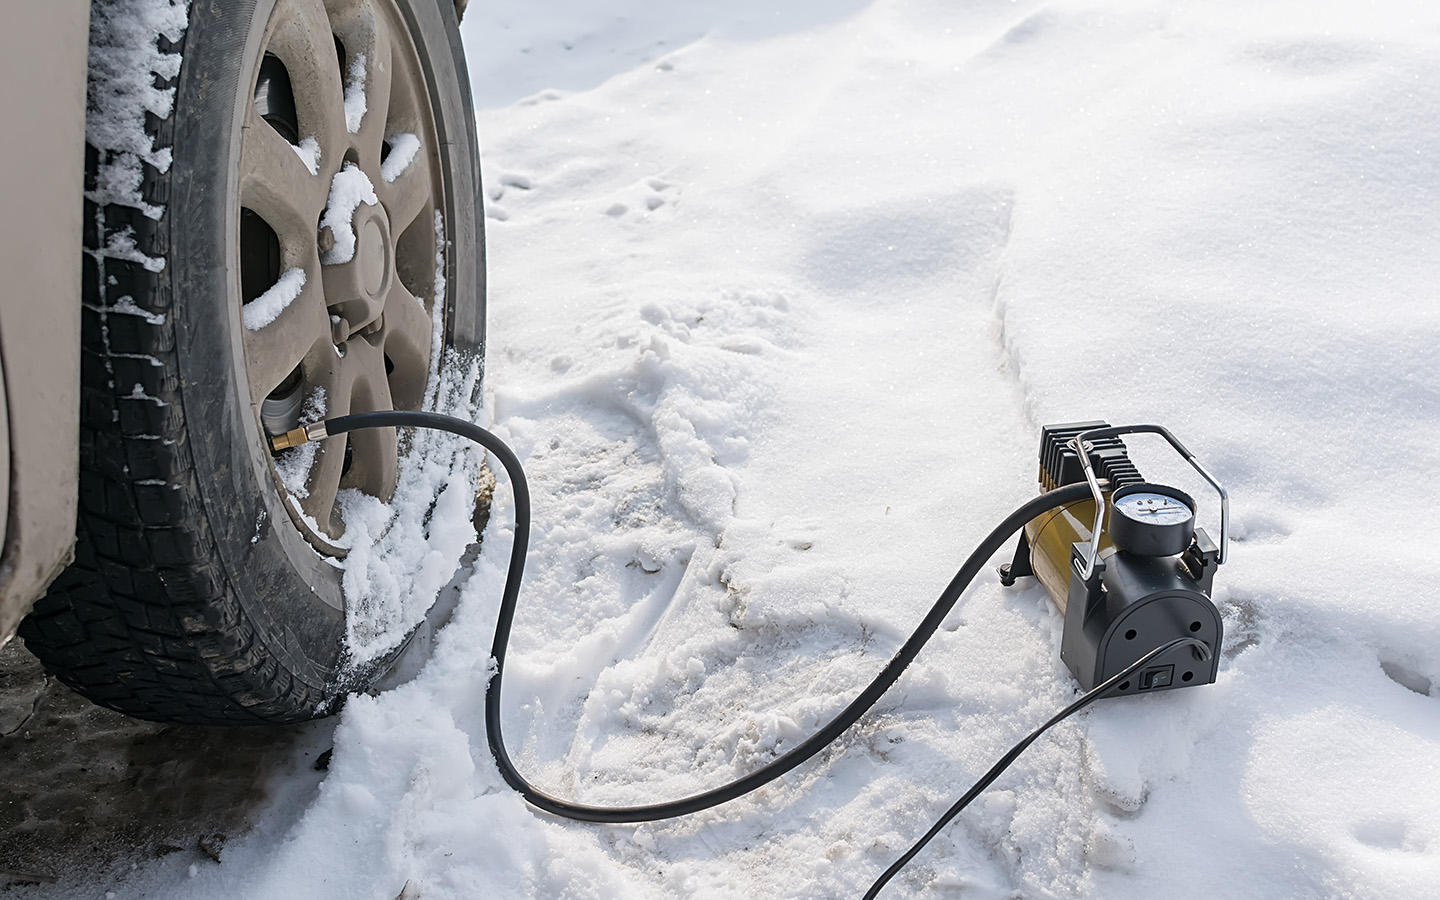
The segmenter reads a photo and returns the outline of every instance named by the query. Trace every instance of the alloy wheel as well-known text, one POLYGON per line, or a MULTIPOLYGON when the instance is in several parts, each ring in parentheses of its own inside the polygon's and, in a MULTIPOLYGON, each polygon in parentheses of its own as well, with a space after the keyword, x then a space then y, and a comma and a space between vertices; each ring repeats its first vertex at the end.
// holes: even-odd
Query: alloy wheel
MULTIPOLYGON (((392 0, 278 0, 270 17, 252 102, 243 126, 238 178, 243 346, 252 404, 266 432, 276 434, 315 419, 388 408, 419 408, 434 361, 444 213, 439 148, 420 58, 392 0)), ((396 486, 397 436, 392 428, 365 432, 275 454, 274 473, 295 525, 320 552, 338 556, 343 529, 337 497, 347 487, 387 500, 396 486)))

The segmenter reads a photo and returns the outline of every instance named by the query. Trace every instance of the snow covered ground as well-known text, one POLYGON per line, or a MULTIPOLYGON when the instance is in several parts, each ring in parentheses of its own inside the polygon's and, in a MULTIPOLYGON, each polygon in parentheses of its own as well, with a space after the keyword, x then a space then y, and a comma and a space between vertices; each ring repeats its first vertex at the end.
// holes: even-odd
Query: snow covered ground
MULTIPOLYGON (((1034 493, 1039 426, 1088 418, 1166 423, 1231 488, 1233 556, 1215 580, 1227 636, 1217 685, 1099 705, 1041 740, 887 889, 884 897, 1431 897, 1440 894, 1440 626, 1434 589, 1440 428, 1440 5, 1269 0, 791 0, 781 12, 757 0, 636 1, 475 0, 465 26, 486 165, 490 274, 487 419, 526 462, 537 513, 505 692, 506 730, 523 771, 551 792, 602 805, 674 798, 733 778, 804 738, 877 672, 991 524, 1034 493)), ((1033 581, 1005 590, 988 571, 883 703, 822 758, 753 796, 696 817, 637 827, 576 825, 533 812, 502 784, 486 750, 481 698, 512 513, 503 477, 482 557, 431 663, 414 683, 344 709, 330 773, 303 814, 280 808, 213 867, 162 861, 109 890, 117 897, 310 897, 411 898, 824 898, 856 896, 1007 748, 1075 695, 1057 652, 1061 622, 1033 581)), ((1131 441, 1145 474, 1191 489, 1213 534, 1217 504, 1155 443, 1131 441)))

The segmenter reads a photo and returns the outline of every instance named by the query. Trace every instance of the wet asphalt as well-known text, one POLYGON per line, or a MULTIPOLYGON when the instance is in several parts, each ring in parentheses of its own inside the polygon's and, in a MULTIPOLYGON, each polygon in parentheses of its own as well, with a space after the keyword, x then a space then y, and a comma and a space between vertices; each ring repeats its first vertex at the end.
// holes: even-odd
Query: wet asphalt
POLYGON ((151 861, 180 854, 200 865, 223 864, 226 842, 250 831, 259 815, 275 804, 275 794, 316 789, 323 774, 315 770, 315 760, 328 748, 334 720, 295 727, 220 728, 165 725, 133 719, 92 704, 47 675, 18 637, 0 649, 0 894, 21 898, 46 885, 81 885, 111 882, 151 861))

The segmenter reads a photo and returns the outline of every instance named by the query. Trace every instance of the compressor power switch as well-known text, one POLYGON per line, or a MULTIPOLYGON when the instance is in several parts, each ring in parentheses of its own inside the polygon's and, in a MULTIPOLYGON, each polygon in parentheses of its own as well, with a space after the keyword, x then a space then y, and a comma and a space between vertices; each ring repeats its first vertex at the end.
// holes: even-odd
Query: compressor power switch
POLYGON ((1171 686, 1173 682, 1174 665, 1168 665, 1145 670, 1141 673, 1139 686, 1140 690, 1146 690, 1171 686))

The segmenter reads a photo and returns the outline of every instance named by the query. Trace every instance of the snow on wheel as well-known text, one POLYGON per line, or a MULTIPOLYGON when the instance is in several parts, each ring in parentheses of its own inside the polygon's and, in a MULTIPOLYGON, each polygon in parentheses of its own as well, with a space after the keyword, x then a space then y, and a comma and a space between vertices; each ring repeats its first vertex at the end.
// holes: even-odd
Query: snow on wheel
POLYGON ((446 347, 477 354, 483 344, 484 294, 478 163, 471 105, 453 6, 436 0, 292 0, 190 3, 188 8, 154 0, 116 0, 97 5, 92 21, 82 378, 81 493, 76 559, 21 627, 27 645, 59 678, 97 702, 143 718, 192 723, 274 723, 322 716, 385 667, 384 655, 353 666, 345 654, 346 621, 341 576, 345 529, 337 497, 349 489, 387 500, 395 489, 400 456, 411 444, 387 429, 272 454, 265 437, 317 416, 423 406, 446 347), (158 151, 133 152, 105 101, 125 92, 125 55, 148 26, 158 36, 146 62, 174 104, 142 96, 143 134, 158 151))

